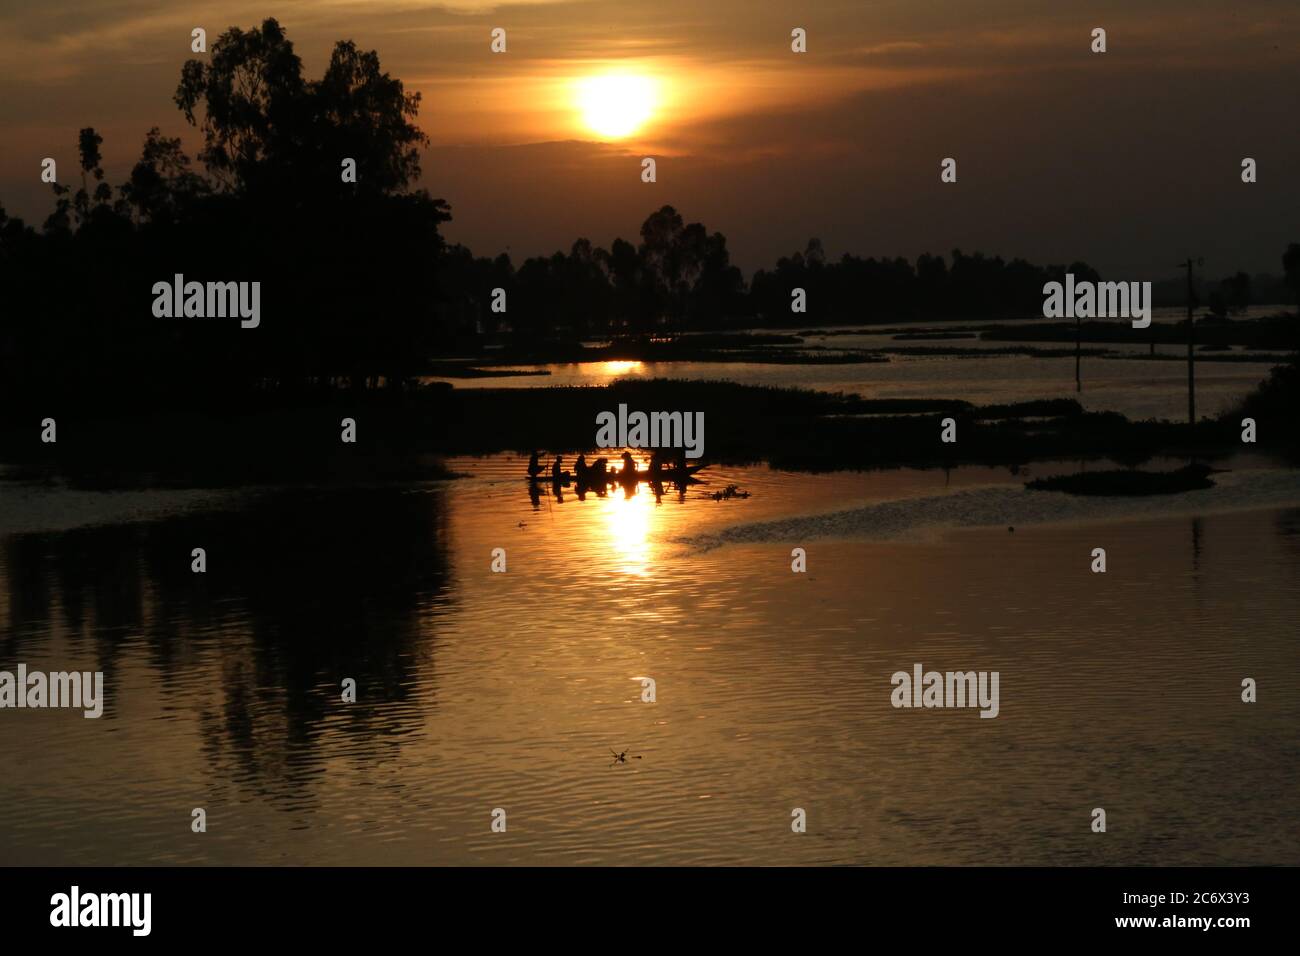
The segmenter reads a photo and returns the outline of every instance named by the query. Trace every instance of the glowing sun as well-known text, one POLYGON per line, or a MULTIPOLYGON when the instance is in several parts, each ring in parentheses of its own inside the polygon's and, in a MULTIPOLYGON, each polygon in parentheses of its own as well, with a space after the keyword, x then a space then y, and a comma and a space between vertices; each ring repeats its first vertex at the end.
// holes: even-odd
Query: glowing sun
POLYGON ((576 105, 587 128, 601 138, 618 139, 635 133, 652 115, 656 107, 657 95, 656 84, 647 76, 620 74, 602 74, 581 79, 576 85, 576 105))

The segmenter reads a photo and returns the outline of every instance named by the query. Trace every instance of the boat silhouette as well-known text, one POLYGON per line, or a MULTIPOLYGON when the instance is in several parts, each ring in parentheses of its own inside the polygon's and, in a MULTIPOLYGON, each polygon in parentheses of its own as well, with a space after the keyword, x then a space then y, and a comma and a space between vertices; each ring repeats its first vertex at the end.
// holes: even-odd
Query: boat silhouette
POLYGON ((549 484, 564 487, 568 487, 573 481, 573 476, 571 472, 567 471, 563 471, 558 475, 550 472, 527 476, 527 480, 533 484, 542 485, 549 484))
POLYGON ((682 485, 703 483, 695 475, 707 466, 703 463, 679 468, 664 467, 639 469, 634 467, 625 467, 621 469, 609 469, 607 459, 601 458, 589 466, 579 459, 574 472, 564 471, 557 475, 553 472, 528 473, 526 480, 535 485, 551 485, 555 487, 575 486, 580 489, 602 489, 611 486, 633 487, 642 481, 653 485, 675 484, 682 485))

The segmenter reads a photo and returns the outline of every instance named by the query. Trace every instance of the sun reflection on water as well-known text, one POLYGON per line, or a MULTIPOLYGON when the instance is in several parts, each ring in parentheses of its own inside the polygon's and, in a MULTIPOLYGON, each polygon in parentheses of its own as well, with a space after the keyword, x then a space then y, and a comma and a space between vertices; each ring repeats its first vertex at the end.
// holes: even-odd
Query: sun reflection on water
POLYGON ((653 552, 651 533, 656 523, 655 498, 643 487, 629 498, 624 492, 612 489, 610 494, 600 501, 609 544, 619 572, 639 576, 648 575, 653 552))

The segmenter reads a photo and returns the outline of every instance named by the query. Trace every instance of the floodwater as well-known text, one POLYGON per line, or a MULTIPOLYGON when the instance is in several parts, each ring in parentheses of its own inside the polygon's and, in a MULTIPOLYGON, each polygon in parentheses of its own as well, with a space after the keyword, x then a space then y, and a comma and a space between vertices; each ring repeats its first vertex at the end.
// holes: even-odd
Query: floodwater
MULTIPOLYGON (((869 399, 960 399, 981 405, 1007 403, 1045 398, 1074 398, 1090 411, 1117 411, 1133 420, 1158 419, 1185 421, 1187 414, 1187 375, 1185 362, 1090 358, 1083 359, 1084 389, 1075 392, 1074 359, 999 355, 987 357, 951 356, 891 356, 889 363, 788 365, 745 362, 591 362, 517 367, 548 372, 546 376, 496 376, 477 379, 429 379, 453 381, 458 388, 518 388, 603 385, 626 378, 653 378, 735 382, 746 385, 793 386, 824 391, 854 393, 869 399)), ((1198 417, 1214 417, 1233 408, 1265 379, 1272 365, 1252 362, 1201 362, 1196 365, 1198 417)))
MULTIPOLYGON (((492 371, 542 372, 546 375, 497 375, 475 379, 428 379, 454 382, 457 388, 528 388, 554 386, 600 386, 628 378, 722 380, 748 385, 797 387, 858 394, 867 399, 959 399, 983 405, 1051 398, 1076 398, 1088 411, 1115 411, 1135 420, 1154 419, 1185 420, 1187 412, 1186 346, 1161 344, 1155 351, 1163 360, 1149 361, 1147 344, 1104 344, 1084 346, 1109 350, 1117 356, 1083 356, 1081 370, 1083 391, 1076 391, 1074 357, 981 354, 955 355, 893 354, 887 362, 840 364, 768 364, 752 362, 663 362, 613 361, 507 366, 492 371)), ((868 334, 802 335, 800 329, 774 330, 804 338, 802 347, 830 351, 899 348, 959 348, 977 353, 1020 345, 1041 349, 1071 349, 1074 343, 1001 341, 980 339, 898 340, 894 336, 930 329, 955 332, 980 324, 1032 329, 1034 320, 995 323, 941 322, 892 327, 868 334)), ((1266 377, 1273 366, 1267 361, 1215 361, 1212 353, 1198 353, 1196 372, 1198 416, 1214 417, 1233 408, 1266 377)), ((1160 309, 1152 317, 1156 324, 1168 324, 1184 317, 1180 310, 1160 309)), ((1275 314, 1280 307, 1254 307, 1246 318, 1275 314)))
POLYGON ((708 469, 709 481, 682 492, 530 497, 519 458, 452 460, 460 480, 363 488, 281 487, 205 492, 94 492, 0 481, 0 670, 102 670, 106 700, 99 720, 72 710, 0 709, 0 864, 445 864, 1300 864, 1300 488, 1293 473, 1243 458, 1207 497, 1173 496, 1146 509, 1123 502, 1075 512, 1002 469, 910 470, 807 476, 756 468, 708 469), (999 711, 893 708, 891 675, 913 669, 999 672, 999 711), (206 548, 207 573, 190 571, 194 547, 206 548), (806 549, 807 572, 792 572, 792 548, 806 549), (1107 573, 1090 571, 1096 547, 1107 550, 1107 573), (1243 679, 1257 681, 1258 702, 1241 701, 1243 679), (1107 832, 1092 833, 1093 808, 1106 810, 1107 832), (207 832, 191 832, 193 809, 206 810, 207 832), (791 832, 795 809, 806 811, 807 832, 791 832), (356 703, 340 699, 344 680, 356 681, 356 703), (985 510, 944 508, 967 495, 985 510), (751 497, 714 500, 731 483, 751 497), (505 573, 491 571, 496 548, 504 549, 505 573), (493 832, 494 810, 504 811, 505 832, 493 832))

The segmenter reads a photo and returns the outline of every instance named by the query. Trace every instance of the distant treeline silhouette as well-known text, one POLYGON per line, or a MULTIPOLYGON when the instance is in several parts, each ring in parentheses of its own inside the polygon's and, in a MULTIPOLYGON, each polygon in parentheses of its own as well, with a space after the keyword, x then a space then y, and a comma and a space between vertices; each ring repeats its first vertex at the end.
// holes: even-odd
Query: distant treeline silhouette
MULTIPOLYGON (((0 276, 6 301, 0 323, 0 396, 9 408, 54 409, 92 396, 107 404, 217 402, 266 389, 397 386, 422 373, 429 358, 475 347, 485 336, 502 334, 525 346, 560 339, 724 327, 866 323, 940 317, 1032 316, 1041 313, 1042 285, 1070 271, 1078 278, 1101 278, 1086 263, 1048 266, 954 251, 949 258, 828 260, 818 240, 746 281, 730 260, 725 237, 665 206, 645 219, 637 243, 616 239, 607 251, 579 238, 568 252, 528 259, 516 267, 505 255, 485 259, 445 240, 440 229, 452 216, 447 203, 418 188, 420 150, 429 140, 415 123, 420 97, 381 69, 378 55, 339 41, 320 80, 305 80, 300 59, 278 22, 271 18, 253 30, 230 29, 212 45, 209 60, 186 62, 173 100, 203 137, 196 170, 179 141, 151 128, 128 179, 115 189, 103 180, 100 134, 87 127, 79 135, 79 185, 54 184, 56 207, 39 230, 0 212, 0 276), (154 318, 152 287, 177 275, 202 282, 261 282, 261 325, 243 330, 236 320, 154 318), (794 288, 806 290, 807 312, 791 313, 794 288), (495 288, 505 290, 506 312, 492 311, 495 288), (344 181, 344 159, 355 160, 355 181, 344 181)), ((1234 308, 1250 300, 1248 277, 1225 282, 1234 308)), ((1300 280, 1300 246, 1290 247, 1286 267, 1293 291, 1300 280)))

